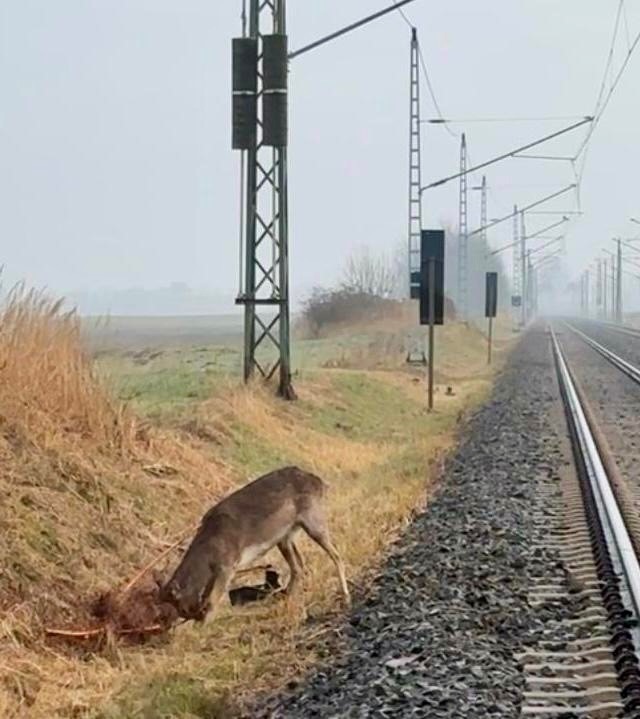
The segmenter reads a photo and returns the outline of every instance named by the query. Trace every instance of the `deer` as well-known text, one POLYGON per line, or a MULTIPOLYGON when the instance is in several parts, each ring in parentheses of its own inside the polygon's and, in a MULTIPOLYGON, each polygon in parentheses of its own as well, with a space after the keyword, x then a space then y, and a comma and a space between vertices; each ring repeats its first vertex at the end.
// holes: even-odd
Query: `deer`
POLYGON ((320 478, 295 466, 288 466, 263 475, 232 493, 215 505, 205 514, 193 539, 169 580, 162 586, 159 597, 161 602, 171 604, 181 619, 201 622, 211 617, 228 591, 229 585, 235 573, 246 568, 277 546, 288 566, 290 577, 284 593, 291 594, 297 586, 304 569, 304 563, 295 542, 296 535, 302 530, 325 551, 335 565, 343 598, 348 607, 350 599, 343 560, 331 540, 324 505, 328 485, 320 478))

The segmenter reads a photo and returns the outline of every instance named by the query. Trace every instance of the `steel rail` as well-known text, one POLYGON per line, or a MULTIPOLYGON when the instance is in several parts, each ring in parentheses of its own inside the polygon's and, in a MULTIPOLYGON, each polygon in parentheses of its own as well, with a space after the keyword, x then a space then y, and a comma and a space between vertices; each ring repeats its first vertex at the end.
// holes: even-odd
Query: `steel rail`
POLYGON ((605 347, 589 336, 566 321, 564 324, 573 332, 577 335, 587 344, 620 370, 631 379, 640 385, 640 369, 617 355, 613 352, 605 347))
POLYGON ((596 324, 608 329, 622 333, 633 337, 640 338, 640 329, 619 324, 619 323, 602 320, 590 320, 591 322, 595 322, 596 324))
POLYGON ((555 333, 551 327, 551 336, 561 388, 568 420, 573 431, 574 447, 585 471, 587 483, 594 501, 597 514, 597 520, 601 526, 608 554, 618 581, 618 588, 623 605, 629 613, 628 621, 624 622, 632 643, 636 661, 640 648, 640 565, 627 527, 601 457, 569 368, 555 333))

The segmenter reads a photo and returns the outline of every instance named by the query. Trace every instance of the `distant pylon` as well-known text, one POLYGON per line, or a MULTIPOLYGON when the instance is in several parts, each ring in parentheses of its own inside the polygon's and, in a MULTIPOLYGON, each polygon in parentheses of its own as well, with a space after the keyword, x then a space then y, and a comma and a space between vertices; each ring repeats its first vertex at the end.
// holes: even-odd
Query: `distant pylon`
MULTIPOLYGON (((513 218, 513 232, 512 261, 512 293, 513 297, 522 297, 521 276, 521 249, 519 239, 519 215, 517 205, 514 205, 513 218)), ((513 305, 514 311, 514 319, 518 319, 519 311, 516 305, 513 305)))
POLYGON ((483 249, 486 253, 488 240, 487 239, 487 187, 486 176, 483 174, 481 188, 481 224, 482 230, 481 237, 483 249))
POLYGON ((599 257, 597 260, 596 301, 596 315, 600 320, 603 316, 603 311, 602 307, 603 303, 603 282, 602 284, 603 276, 602 278, 603 272, 602 261, 599 257))
POLYGON ((521 292, 522 296, 521 313, 521 321, 522 327, 526 325, 528 313, 527 301, 528 291, 527 253, 527 241, 525 219, 524 211, 520 211, 520 216, 521 223, 520 232, 520 245, 521 275, 521 292))
POLYGON ((409 281, 409 296, 411 291, 411 278, 420 272, 420 250, 422 222, 421 194, 421 138, 420 115, 419 58, 419 47, 416 27, 412 29, 410 52, 410 116, 409 139, 409 196, 408 219, 408 259, 409 281))
POLYGON ((468 317, 468 202, 467 179, 467 151, 465 134, 463 132, 461 141, 460 158, 460 177, 459 200, 458 260, 457 307, 459 316, 466 321, 468 317))

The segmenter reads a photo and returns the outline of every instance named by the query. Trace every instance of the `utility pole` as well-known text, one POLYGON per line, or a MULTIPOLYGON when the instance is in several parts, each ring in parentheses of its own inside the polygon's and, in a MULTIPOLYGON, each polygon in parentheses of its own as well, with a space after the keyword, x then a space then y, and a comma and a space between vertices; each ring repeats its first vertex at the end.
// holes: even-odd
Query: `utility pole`
POLYGON ((598 257, 597 262, 596 289, 596 316, 598 319, 602 319, 602 301, 603 297, 602 286, 602 260, 598 257))
POLYGON ((258 372, 266 381, 279 374, 278 393, 288 400, 296 397, 291 383, 288 248, 287 150, 288 118, 287 78, 288 70, 285 0, 249 0, 249 24, 248 37, 234 39, 233 126, 234 132, 233 147, 246 153, 246 176, 244 230, 244 284, 235 302, 245 306, 244 351, 244 378, 247 382, 258 372))
POLYGON ((526 263, 527 257, 525 216, 523 211, 520 214, 521 223, 520 232, 520 244, 521 248, 520 252, 521 258, 521 274, 522 294, 521 323, 523 327, 526 325, 526 317, 527 311, 526 307, 527 285, 528 280, 527 275, 527 268, 526 263))
MULTIPOLYGON (((521 249, 519 241, 519 218, 517 205, 514 205, 513 218, 513 238, 512 261, 512 284, 513 286, 512 293, 514 297, 519 297, 522 303, 521 276, 521 266, 520 253, 521 249)), ((515 324, 518 325, 518 319, 519 310, 517 306, 514 309, 514 316, 515 324)))
POLYGON ((527 250, 527 274, 526 272, 527 281, 526 288, 527 286, 527 299, 525 311, 525 320, 528 321, 532 315, 533 307, 533 267, 531 257, 531 250, 527 250))
POLYGON ((621 239, 617 237, 617 282, 616 289, 617 287, 616 300, 616 320, 620 325, 623 320, 622 297, 622 258, 621 239))
POLYGON ((412 29, 412 33, 410 49, 410 115, 409 138, 409 187, 408 232, 409 296, 411 296, 411 290, 412 278, 421 271, 420 249, 422 224, 421 157, 419 62, 419 47, 416 27, 412 29))
POLYGON ((585 315, 588 319, 589 315, 590 305, 590 271, 587 269, 584 274, 584 278, 585 280, 584 284, 585 288, 585 315))
POLYGON ((611 254, 611 259, 611 319, 615 322, 616 312, 616 268, 615 255, 611 254))
POLYGON ((487 245, 487 187, 486 176, 483 174, 481 186, 481 226, 483 229, 481 235, 484 250, 486 253, 487 245))
POLYGON ((488 247, 487 226, 487 185, 486 176, 483 174, 482 179, 480 192, 481 194, 481 215, 480 219, 482 228, 481 237, 483 257, 485 257, 484 266, 485 264, 484 270, 487 271, 487 264, 486 260, 488 247))
POLYGON ((468 317, 468 211, 467 166, 467 154, 466 137, 463 132, 461 140, 460 157, 459 217, 458 256, 457 268, 458 272, 458 291, 457 295, 458 303, 458 311, 462 319, 466 321, 468 317))
POLYGON ((603 261, 603 317, 606 321, 608 318, 608 262, 606 256, 603 261))

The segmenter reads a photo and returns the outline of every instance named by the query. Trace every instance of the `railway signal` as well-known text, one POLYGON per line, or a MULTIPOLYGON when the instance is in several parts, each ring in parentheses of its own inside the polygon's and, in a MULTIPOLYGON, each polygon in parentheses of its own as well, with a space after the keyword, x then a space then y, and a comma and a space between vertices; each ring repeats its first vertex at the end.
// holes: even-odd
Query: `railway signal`
POLYGON ((435 346, 435 325, 444 325, 444 230, 422 230, 421 235, 421 276, 420 299, 420 324, 429 326, 428 357, 428 410, 433 410, 434 370, 435 346))
POLYGON ((492 363, 492 340, 493 320, 496 316, 497 312, 498 294, 498 272, 486 272, 485 307, 485 317, 488 318, 488 364, 492 363))

